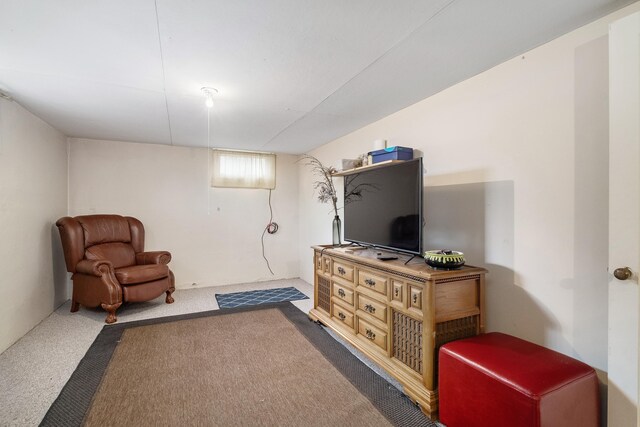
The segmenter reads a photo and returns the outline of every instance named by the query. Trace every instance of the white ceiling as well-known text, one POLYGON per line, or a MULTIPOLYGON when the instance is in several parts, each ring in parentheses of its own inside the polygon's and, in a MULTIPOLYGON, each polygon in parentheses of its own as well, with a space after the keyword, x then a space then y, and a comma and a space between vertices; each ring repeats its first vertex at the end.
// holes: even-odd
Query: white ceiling
POLYGON ((211 117, 210 146, 291 153, 303 153, 403 108, 634 1, 630 0, 201 0, 0 0, 0 90, 70 137, 207 147, 207 113, 200 87, 211 86, 219 90, 211 117))

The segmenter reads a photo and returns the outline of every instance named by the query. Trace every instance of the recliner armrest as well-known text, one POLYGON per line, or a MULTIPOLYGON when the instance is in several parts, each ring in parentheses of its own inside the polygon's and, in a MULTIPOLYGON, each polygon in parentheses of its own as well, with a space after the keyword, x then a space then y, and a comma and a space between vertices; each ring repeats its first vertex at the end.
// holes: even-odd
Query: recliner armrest
POLYGON ((99 277, 113 270, 113 266, 111 262, 107 260, 80 260, 76 266, 76 273, 88 274, 93 275, 99 277))
POLYGON ((171 256, 170 252, 166 251, 151 251, 147 252, 141 252, 136 254, 136 265, 155 264, 168 264, 171 260, 171 256))

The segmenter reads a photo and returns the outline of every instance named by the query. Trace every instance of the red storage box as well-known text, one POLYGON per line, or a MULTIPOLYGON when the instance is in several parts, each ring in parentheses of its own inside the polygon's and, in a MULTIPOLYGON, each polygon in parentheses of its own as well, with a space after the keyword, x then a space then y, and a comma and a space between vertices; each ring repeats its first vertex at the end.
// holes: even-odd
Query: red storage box
POLYGON ((500 333, 490 333, 445 344, 439 350, 439 409, 440 421, 448 427, 500 426, 509 427, 543 426, 582 427, 599 426, 599 408, 598 381, 594 369, 584 363, 562 354, 512 336, 500 333))

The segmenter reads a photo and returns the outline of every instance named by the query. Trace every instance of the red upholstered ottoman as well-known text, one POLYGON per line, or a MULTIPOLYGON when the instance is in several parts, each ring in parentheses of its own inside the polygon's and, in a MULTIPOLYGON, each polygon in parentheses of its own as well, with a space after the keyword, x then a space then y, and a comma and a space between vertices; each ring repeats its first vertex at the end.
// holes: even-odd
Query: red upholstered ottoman
POLYGON ((586 427, 599 425, 599 408, 598 383, 595 370, 589 366, 572 358, 529 342, 501 333, 490 333, 448 343, 442 346, 439 353, 439 409, 440 421, 448 427, 498 426, 511 427, 538 426, 586 427))

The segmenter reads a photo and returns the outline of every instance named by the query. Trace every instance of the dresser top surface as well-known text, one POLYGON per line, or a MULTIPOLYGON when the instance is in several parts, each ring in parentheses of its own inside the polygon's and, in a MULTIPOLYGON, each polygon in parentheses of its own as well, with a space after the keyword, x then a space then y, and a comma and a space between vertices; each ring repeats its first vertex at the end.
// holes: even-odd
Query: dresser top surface
POLYGON ((395 270, 407 274, 427 279, 442 279, 455 276, 475 274, 483 274, 488 271, 484 268, 465 265, 456 269, 447 270, 434 268, 426 264, 423 258, 417 256, 410 261, 405 266, 405 262, 411 258, 411 255, 397 253, 381 249, 371 248, 363 248, 355 246, 346 246, 318 245, 312 247, 315 251, 375 268, 395 270), (377 258, 380 254, 397 256, 399 259, 383 261, 377 258))

